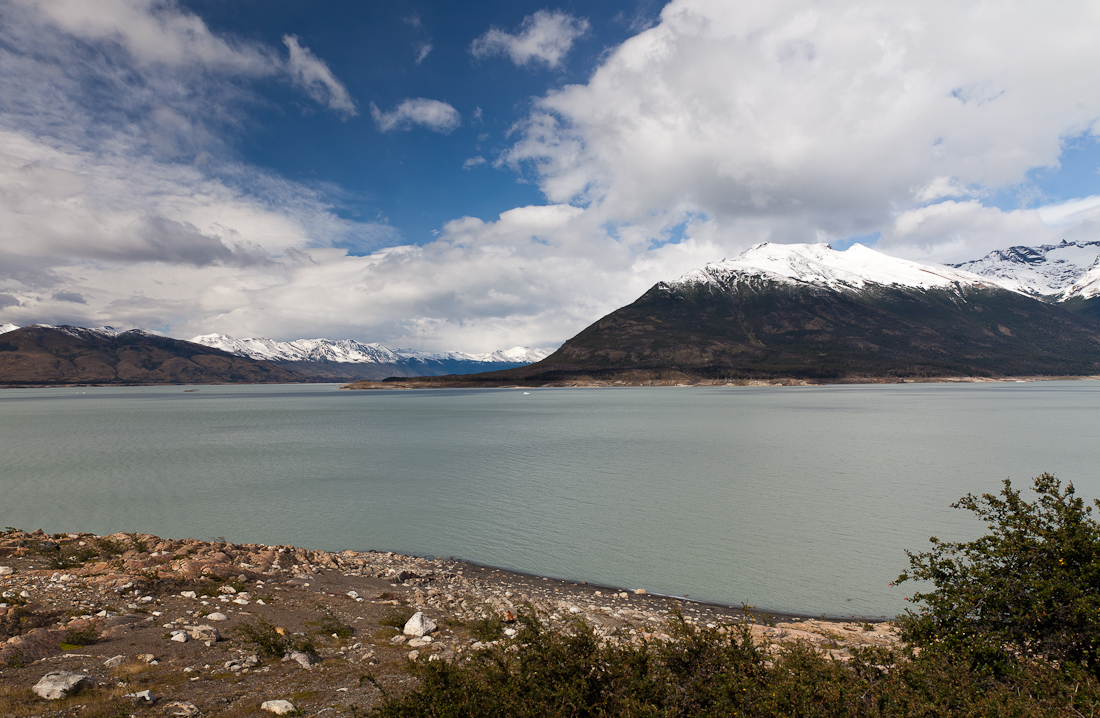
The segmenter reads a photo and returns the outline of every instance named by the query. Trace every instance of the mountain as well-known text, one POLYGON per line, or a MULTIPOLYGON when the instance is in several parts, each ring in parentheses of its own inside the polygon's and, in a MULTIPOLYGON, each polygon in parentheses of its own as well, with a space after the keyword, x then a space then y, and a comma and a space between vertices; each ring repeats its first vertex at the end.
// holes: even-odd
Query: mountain
POLYGON ((994 279, 1004 286, 1045 300, 1060 303, 1067 309, 1100 321, 1100 241, 1086 242, 1068 242, 1064 240, 1059 244, 1033 247, 1017 246, 992 252, 980 259, 951 266, 994 279))
POLYGON ((522 368, 467 377, 467 383, 553 383, 590 380, 636 382, 685 379, 764 379, 787 378, 834 381, 912 377, 1034 375, 1083 375, 1100 373, 1100 323, 1040 300, 1006 282, 955 268, 893 258, 857 244, 842 253, 823 244, 782 245, 765 243, 754 246, 735 259, 709 264, 672 281, 658 283, 636 301, 599 319, 542 361, 522 368))
POLYGON ((550 353, 543 350, 520 347, 483 354, 470 354, 458 352, 433 353, 410 349, 391 349, 376 343, 365 344, 352 340, 302 339, 284 342, 263 338, 240 339, 218 334, 195 336, 191 342, 219 349, 239 356, 272 361, 311 377, 347 380, 356 378, 379 379, 394 376, 411 377, 475 373, 523 366, 544 358, 550 353))
POLYGON ((290 383, 308 381, 305 377, 276 364, 244 358, 216 349, 137 330, 118 332, 109 327, 91 329, 69 326, 34 325, 0 333, 0 385, 122 384, 127 385, 169 384, 290 383))

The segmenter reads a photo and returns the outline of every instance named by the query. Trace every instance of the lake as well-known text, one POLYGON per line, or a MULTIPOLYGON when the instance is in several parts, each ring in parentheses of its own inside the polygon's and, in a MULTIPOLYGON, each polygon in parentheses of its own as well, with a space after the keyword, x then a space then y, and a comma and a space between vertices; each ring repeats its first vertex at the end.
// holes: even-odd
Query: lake
POLYGON ((420 555, 451 556, 525 572, 727 603, 819 615, 894 616, 912 585, 888 586, 907 565, 905 550, 925 550, 929 535, 961 540, 985 530, 969 515, 948 506, 967 492, 998 492, 1005 477, 1022 487, 1043 470, 1052 472, 1089 500, 1100 495, 1100 381, 1058 381, 1025 383, 591 389, 346 391, 327 385, 8 389, 0 391, 0 525, 59 531, 141 531, 171 537, 290 544, 317 549, 389 550, 420 555))

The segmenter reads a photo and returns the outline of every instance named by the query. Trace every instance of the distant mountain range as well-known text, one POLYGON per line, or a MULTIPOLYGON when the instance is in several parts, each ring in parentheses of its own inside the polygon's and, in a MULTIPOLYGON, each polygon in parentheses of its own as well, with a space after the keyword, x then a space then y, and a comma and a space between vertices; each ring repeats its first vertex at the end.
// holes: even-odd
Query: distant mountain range
POLYGON ((271 381, 288 382, 317 381, 349 381, 363 378, 380 379, 392 376, 426 376, 479 372, 523 366, 545 357, 549 351, 519 347, 485 354, 467 354, 459 352, 432 353, 408 349, 392 350, 380 344, 365 344, 350 340, 311 339, 282 342, 259 338, 238 339, 218 334, 199 336, 189 342, 167 338, 137 330, 120 332, 111 327, 87 328, 68 326, 35 325, 21 329, 12 323, 0 325, 0 384, 99 383, 221 383, 271 381), (156 355, 137 357, 138 346, 156 355), (209 357, 233 358, 229 363, 215 361, 209 357), (184 360, 182 364, 167 361, 173 356, 184 360))
POLYGON ((1092 305, 1090 245, 1076 246, 1083 258, 1069 267, 1070 244, 1046 249, 1043 262, 1033 261, 1006 277, 1015 260, 978 260, 982 275, 960 268, 896 259, 858 244, 841 253, 824 244, 757 244, 736 258, 709 264, 670 282, 660 282, 634 302, 596 321, 543 360, 527 367, 461 378, 456 384, 540 383, 698 379, 798 378, 833 381, 911 377, 1100 374, 1100 323, 1083 311, 1092 305), (1047 275, 1035 268, 1050 263, 1047 275))
POLYGON ((997 250, 980 259, 951 266, 997 280, 1001 286, 1045 300, 1063 304, 1066 308, 1094 319, 1100 319, 1100 241, 1086 242, 1067 242, 1063 240, 1059 245, 1015 246, 1005 250, 997 250))
POLYGON ((470 354, 459 352, 433 353, 410 349, 391 349, 379 343, 364 344, 353 340, 304 339, 285 342, 262 338, 239 339, 219 334, 196 336, 191 342, 225 351, 238 356, 274 362, 313 377, 354 378, 379 379, 392 376, 408 377, 475 373, 523 366, 544 359, 550 351, 521 347, 481 354, 470 354))
POLYGON ((0 385, 115 384, 120 385, 260 383, 290 383, 304 381, 302 376, 276 364, 239 357, 220 350, 137 330, 119 332, 107 327, 92 329, 69 326, 35 325, 21 328, 0 324, 0 385))

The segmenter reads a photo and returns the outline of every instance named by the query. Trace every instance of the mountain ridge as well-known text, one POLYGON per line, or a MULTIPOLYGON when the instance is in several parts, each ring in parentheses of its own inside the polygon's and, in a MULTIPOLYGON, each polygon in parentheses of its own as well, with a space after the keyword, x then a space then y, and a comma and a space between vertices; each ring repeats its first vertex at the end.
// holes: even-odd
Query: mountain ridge
POLYGON ((734 259, 711 263, 668 282, 658 282, 636 301, 601 318, 564 343, 560 349, 539 362, 523 368, 470 376, 457 383, 498 382, 546 383, 579 380, 643 382, 662 377, 715 380, 759 380, 781 378, 833 381, 871 378, 896 380, 940 376, 1100 375, 1100 324, 1054 303, 1043 301, 1001 280, 949 267, 893 258, 858 244, 841 253, 826 246, 757 244, 734 259))

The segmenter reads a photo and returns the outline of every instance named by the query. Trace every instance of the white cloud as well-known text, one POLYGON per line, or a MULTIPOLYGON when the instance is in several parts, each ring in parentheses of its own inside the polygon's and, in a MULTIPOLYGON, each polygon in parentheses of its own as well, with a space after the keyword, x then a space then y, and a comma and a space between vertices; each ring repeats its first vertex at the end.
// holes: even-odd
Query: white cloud
POLYGON ((465 160, 463 164, 463 168, 467 170, 477 166, 485 165, 488 163, 483 156, 477 155, 479 156, 472 157, 465 160))
POLYGON ((300 45, 296 36, 284 34, 283 41, 289 51, 287 68, 294 84, 303 89, 310 97, 347 117, 357 115, 355 104, 345 87, 334 75, 325 63, 314 55, 309 49, 300 45))
POLYGON ((417 45, 417 55, 415 61, 415 65, 420 65, 433 49, 431 42, 422 42, 417 45))
POLYGON ((412 125, 421 125, 432 131, 448 135, 461 124, 461 117, 455 108, 445 102, 424 98, 410 98, 404 100, 395 108, 387 112, 381 111, 375 104, 371 103, 371 113, 380 131, 403 130, 411 129, 412 125))
POLYGON ((544 63, 550 67, 557 67, 571 48, 575 40, 587 33, 590 27, 587 19, 575 17, 559 10, 552 11, 540 10, 524 19, 518 33, 511 34, 497 28, 492 28, 472 42, 470 51, 476 58, 499 54, 507 55, 516 65, 524 66, 534 62, 544 63))
POLYGON ((728 237, 759 223, 778 241, 806 241, 870 233, 889 225, 899 211, 947 196, 966 198, 1024 181, 1029 169, 1056 166, 1064 138, 1091 131, 1100 116, 1100 96, 1088 89, 1100 83, 1100 44, 1093 42, 1091 29, 1100 18, 1100 7, 1085 1, 1039 7, 1022 1, 994 6, 936 0, 920 3, 779 1, 771 3, 730 3, 717 0, 674 0, 662 10, 661 23, 616 47, 585 84, 569 85, 542 98, 519 128, 522 137, 503 158, 513 166, 531 172, 550 201, 595 203, 622 222, 637 222, 664 212, 674 219, 690 209, 714 218, 728 237))

